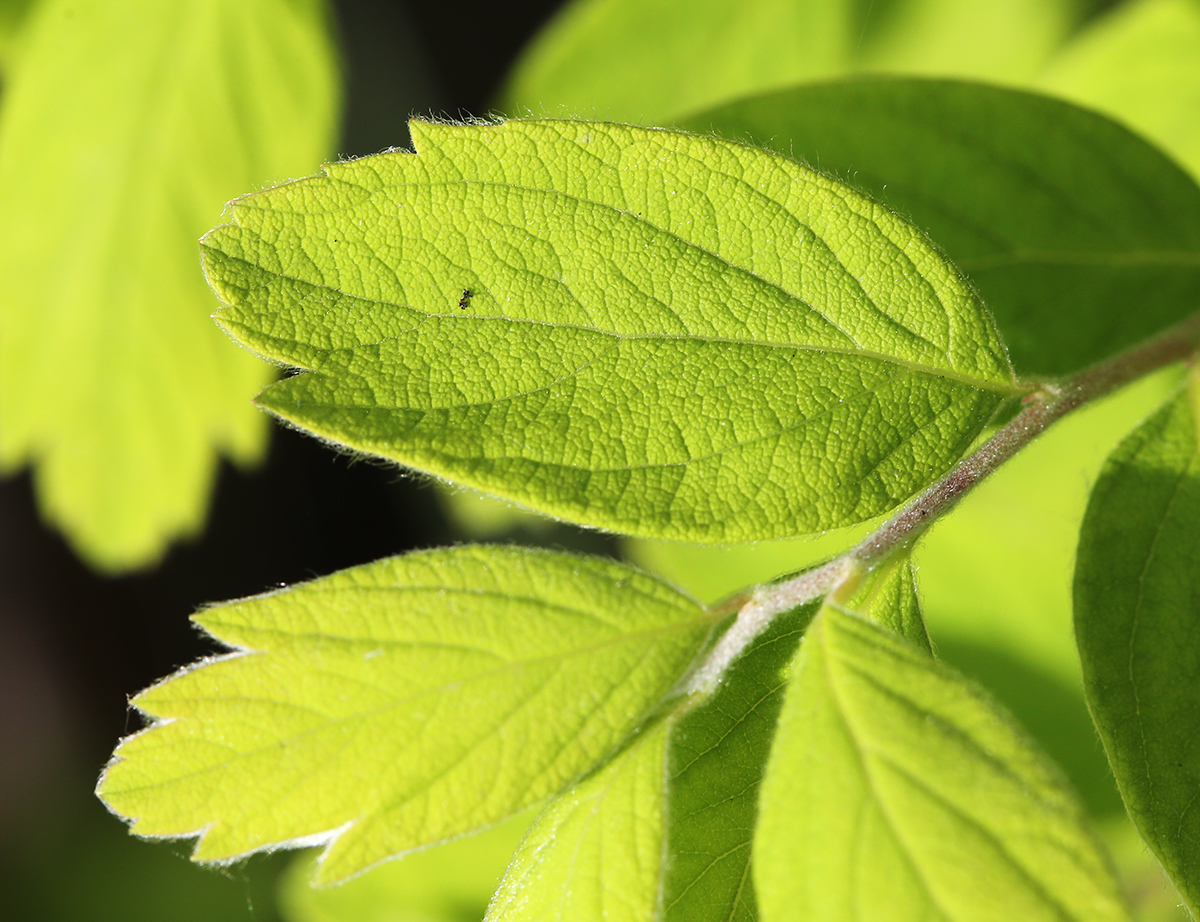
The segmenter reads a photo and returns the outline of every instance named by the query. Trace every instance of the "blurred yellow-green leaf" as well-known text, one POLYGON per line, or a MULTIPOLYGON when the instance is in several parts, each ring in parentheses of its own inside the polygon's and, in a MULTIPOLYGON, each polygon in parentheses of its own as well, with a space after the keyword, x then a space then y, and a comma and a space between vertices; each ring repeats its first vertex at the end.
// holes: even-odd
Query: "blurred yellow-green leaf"
POLYGON ((1120 120, 1162 145, 1195 175, 1200 176, 1200 0, 1136 0, 1116 6, 1067 45, 1039 81, 1040 88, 1097 109, 1120 120))
POLYGON ((220 215, 224 201, 247 189, 309 171, 331 149, 338 99, 336 70, 323 4, 268 0, 47 0, 34 9, 23 36, 20 65, 5 88, 0 125, 0 287, 0 471, 33 464, 41 509, 87 561, 115 572, 152 563, 173 538, 193 533, 200 527, 219 452, 245 465, 261 455, 266 428, 248 401, 272 373, 262 362, 232 347, 208 317, 217 305, 203 283, 195 240, 220 215))
POLYGON ((0 0, 0 78, 7 80, 10 76, 10 69, 19 51, 27 16, 34 4, 34 0, 0 0))
POLYGON ((316 869, 312 856, 296 861, 281 882, 279 901, 281 913, 288 922, 481 922, 489 902, 532 817, 524 812, 484 831, 386 863, 339 886, 315 888, 310 884, 316 869))
POLYGON ((506 113, 531 112, 621 120, 644 124, 658 123, 748 94, 850 72, 883 71, 966 77, 1008 82, 1031 79, 1062 40, 1074 22, 1075 4, 1069 0, 902 0, 878 3, 846 0, 574 0, 549 24, 521 57, 499 102, 506 113))
POLYGON ((855 70, 972 78, 1005 83, 1024 81, 1037 73, 1067 34, 1074 21, 1077 4, 1071 0, 898 0, 876 3, 858 3, 862 25, 855 57, 855 70))

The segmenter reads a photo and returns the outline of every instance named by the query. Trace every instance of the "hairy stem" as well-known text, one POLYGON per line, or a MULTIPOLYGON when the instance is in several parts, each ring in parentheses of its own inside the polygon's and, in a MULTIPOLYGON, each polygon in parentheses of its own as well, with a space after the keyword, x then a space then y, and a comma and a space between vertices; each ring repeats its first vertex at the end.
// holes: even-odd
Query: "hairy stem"
POLYGON ((896 553, 912 546, 933 522, 951 510, 974 487, 1064 415, 1156 370, 1191 355, 1200 343, 1200 314, 1196 314, 1152 339, 1065 380, 1048 384, 1027 396, 1021 412, 938 481, 926 489, 852 549, 828 563, 779 583, 756 587, 738 609, 737 618, 690 680, 690 691, 710 690, 737 656, 766 628, 774 617, 827 594, 844 581, 875 568, 896 553))

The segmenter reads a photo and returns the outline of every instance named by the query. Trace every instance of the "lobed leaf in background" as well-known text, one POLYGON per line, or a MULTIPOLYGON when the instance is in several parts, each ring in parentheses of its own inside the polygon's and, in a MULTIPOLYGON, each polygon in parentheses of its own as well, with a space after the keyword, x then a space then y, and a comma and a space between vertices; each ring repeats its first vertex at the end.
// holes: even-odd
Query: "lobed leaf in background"
POLYGON ((527 112, 656 124, 751 93, 860 70, 894 70, 1017 81, 1034 75, 1067 33, 1074 19, 1075 4, 1069 0, 899 0, 887 3, 856 0, 577 0, 564 8, 522 54, 497 105, 514 116, 527 112))
POLYGON ((760 819, 754 839, 754 875, 764 922, 798 918, 920 920, 1066 919, 1089 922, 1130 918, 1105 855, 1088 829, 1083 812, 1052 765, 983 691, 932 659, 928 653, 828 599, 812 624, 796 658, 760 794, 760 819))
POLYGON ((45 0, 30 12, 19 61, 0 108, 0 277, 6 296, 0 307, 0 471, 33 463, 40 508, 87 561, 103 570, 120 571, 153 563, 171 539, 194 533, 202 523, 219 451, 244 465, 260 457, 265 439, 264 423, 245 398, 273 374, 262 363, 231 348, 208 318, 216 305, 198 273, 196 239, 220 213, 223 201, 248 188, 305 171, 331 150, 337 110, 336 68, 323 4, 280 0, 45 0))
POLYGON ((1104 112, 1156 141, 1200 179, 1200 120, 1195 116, 1200 106, 1200 0, 1133 0, 1115 6, 1069 42, 1034 83, 1037 88, 1104 112))
POLYGON ((416 153, 397 152, 328 167, 322 176, 241 199, 231 208, 235 223, 213 230, 202 242, 209 279, 227 305, 218 320, 238 340, 268 357, 307 369, 264 390, 259 405, 319 435, 584 524, 637 534, 711 542, 796 535, 861 520, 892 507, 943 472, 971 442, 1001 399, 1019 392, 987 311, 927 239, 875 203, 788 160, 745 146, 671 132, 585 122, 510 122, 489 127, 413 124, 416 153))
POLYGON ((1075 579, 1076 629, 1089 706, 1130 815, 1194 913, 1200 910, 1200 773, 1197 748, 1200 743, 1200 539, 1196 530, 1200 514, 1200 377, 1193 368, 1186 387, 1120 444, 1108 460, 1094 489, 1082 527, 1075 579))
POLYGON ((928 233, 967 274, 991 309, 1018 373, 1050 377, 1076 371, 1132 345, 1191 313, 1200 299, 1200 186, 1151 144, 1104 117, 1064 102, 1020 91, 959 82, 895 78, 863 78, 797 88, 742 100, 696 116, 680 125, 777 150, 839 176, 903 214, 928 233))
POLYGON ((351 569, 284 591, 208 609, 196 621, 238 652, 182 673, 140 694, 133 703, 158 722, 122 743, 98 790, 111 810, 132 820, 134 833, 147 836, 200 836, 193 859, 218 862, 277 845, 326 844, 316 881, 339 881, 389 857, 488 826, 557 792, 612 753, 692 662, 714 627, 714 618, 692 600, 648 575, 611 561, 515 548, 462 547, 406 555, 351 569))

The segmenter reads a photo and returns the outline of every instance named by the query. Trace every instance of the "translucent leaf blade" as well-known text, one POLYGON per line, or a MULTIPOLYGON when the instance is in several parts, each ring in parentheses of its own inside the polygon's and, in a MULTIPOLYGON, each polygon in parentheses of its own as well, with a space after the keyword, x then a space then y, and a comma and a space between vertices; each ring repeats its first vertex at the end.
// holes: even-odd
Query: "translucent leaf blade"
POLYGON ((1136 825, 1194 912, 1200 911, 1200 820, 1195 811, 1200 785, 1196 746, 1200 731, 1200 646, 1197 642, 1198 600, 1200 596, 1200 448, 1198 444, 1196 376, 1193 370, 1190 385, 1126 438, 1111 455, 1094 489, 1082 527, 1075 576, 1075 625, 1088 703, 1126 805, 1136 825))
POLYGON ((489 921, 554 917, 575 920, 634 919, 697 922, 751 922, 758 917, 749 866, 758 789, 786 682, 782 672, 817 607, 814 603, 778 619, 730 669, 711 697, 681 704, 600 771, 548 805, 521 846, 492 907, 489 921))
POLYGON ((661 919, 665 922, 752 922, 759 917, 751 869, 751 851, 758 814, 759 789, 787 684, 786 668, 818 606, 814 603, 781 617, 734 662, 711 697, 675 719, 671 733, 667 779, 666 838, 662 876, 661 919))
POLYGON ((1077 370, 1138 342, 1192 312, 1200 295, 1200 187, 1182 169, 1144 140, 1102 116, 1047 97, 977 84, 907 79, 858 79, 793 89, 736 102, 685 121, 684 127, 757 143, 815 164, 851 182, 905 215, 934 238, 977 287, 993 313, 1019 373, 1057 375, 1077 370))
POLYGON ((760 820, 754 846, 755 877, 764 922, 800 918, 823 922, 869 918, 904 920, 1072 919, 1081 922, 1128 919, 1106 859, 1085 827, 1082 812, 1051 766, 983 693, 900 637, 827 605, 809 630, 796 661, 760 796, 760 820))
POLYGON ((516 853, 486 916, 486 922, 517 922, 550 918, 582 922, 605 922, 616 918, 626 922, 653 922, 663 845, 663 776, 668 723, 662 721, 596 773, 551 802, 535 822, 516 853))
POLYGON ((1015 391, 1006 356, 984 307, 935 248, 913 228, 869 200, 790 161, 752 148, 678 133, 585 122, 511 122, 488 127, 413 124, 416 153, 395 153, 327 167, 324 175, 239 200, 231 223, 210 233, 203 242, 208 277, 226 304, 219 321, 237 339, 268 357, 310 370, 266 389, 259 403, 290 421, 323 436, 583 524, 636 534, 709 542, 759 539, 816 531, 869 517, 895 505, 946 469, 964 450, 1002 396, 1015 391))
POLYGON ((179 674, 139 695, 134 704, 160 722, 121 743, 99 791, 112 810, 133 820, 133 832, 149 836, 201 836, 193 858, 216 862, 277 844, 328 843, 317 879, 339 880, 395 854, 488 825, 556 792, 611 752, 687 667, 712 628, 712 618, 695 603, 651 577, 609 561, 518 549, 466 547, 390 558, 277 593, 209 609, 198 620, 214 635, 240 652, 179 674))
POLYGON ((219 452, 248 463, 262 451, 266 428, 245 397, 272 376, 264 364, 231 348, 208 318, 217 305, 197 270, 196 238, 219 216, 224 202, 247 187, 296 175, 329 152, 336 119, 337 74, 321 8, 288 0, 48 0, 33 9, 23 37, 21 63, 5 86, 0 132, 0 282, 6 293, 0 308, 0 471, 34 462, 40 507, 90 563, 112 571, 152 564, 170 540, 199 529, 219 452))
POLYGON ((538 113, 589 116, 651 125, 686 111, 746 93, 837 73, 846 65, 855 35, 851 4, 841 0, 813 0, 801 4, 790 0, 700 0, 684 5, 671 0, 579 0, 566 6, 522 54, 501 97, 501 109, 514 114, 526 109, 538 113))

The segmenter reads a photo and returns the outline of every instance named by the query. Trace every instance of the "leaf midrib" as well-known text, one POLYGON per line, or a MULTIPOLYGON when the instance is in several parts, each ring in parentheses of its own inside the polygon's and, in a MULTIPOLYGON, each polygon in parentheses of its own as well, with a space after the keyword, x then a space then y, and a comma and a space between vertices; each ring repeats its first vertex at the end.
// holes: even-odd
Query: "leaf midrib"
MULTIPOLYGON (((349 295, 355 299, 391 308, 403 308, 420 312, 430 319, 438 318, 455 322, 544 326, 553 329, 571 329, 624 342, 697 342, 706 345, 746 346, 774 350, 845 356, 896 366, 915 373, 959 382, 975 388, 1016 397, 1029 391, 1031 387, 1003 381, 995 381, 899 358, 870 350, 820 346, 811 344, 696 334, 628 334, 579 323, 555 322, 533 318, 512 318, 501 315, 464 317, 448 312, 443 314, 381 300, 349 295)), ((251 340, 239 334, 240 330, 259 331, 244 321, 239 322, 217 315, 221 325, 244 345, 265 359, 287 363, 306 372, 321 373, 321 368, 295 362, 295 356, 283 351, 268 352, 263 349, 267 342, 251 340)), ((262 337, 279 342, 288 342, 318 350, 326 356, 339 352, 353 353, 357 350, 399 340, 404 335, 418 328, 413 328, 380 340, 358 342, 351 346, 325 349, 297 339, 287 340, 273 336, 262 337)), ((340 294, 347 294, 336 287, 269 272, 272 277, 340 294)), ((254 310, 255 315, 285 314, 284 308, 266 311, 254 310)), ((230 304, 227 309, 251 314, 240 304, 230 304)), ((260 267, 235 257, 225 257, 240 261, 265 273, 260 267)))
MULTIPOLYGON (((602 209, 618 215, 632 218, 657 233, 670 238, 760 285, 775 291, 790 301, 800 304, 829 327, 854 344, 857 340, 822 311, 782 285, 676 232, 664 228, 633 211, 594 199, 584 198, 565 191, 491 180, 467 179, 395 182, 369 187, 338 177, 336 181, 357 187, 371 196, 391 189, 406 188, 426 189, 432 186, 473 185, 510 189, 566 198, 581 204, 602 209)), ((875 315, 876 322, 881 323, 921 342, 950 360, 949 347, 943 348, 918 331, 909 327, 879 307, 862 286, 862 282, 844 263, 840 254, 811 225, 804 222, 781 203, 769 197, 742 178, 708 167, 712 172, 726 177, 748 188, 796 228, 801 228, 817 242, 840 269, 844 280, 862 296, 855 302, 869 307, 875 315)), ((875 227, 889 246, 893 254, 902 259, 913 271, 920 284, 946 317, 952 336, 954 331, 954 311, 947 307, 935 286, 917 266, 901 242, 895 240, 868 216, 863 214, 845 196, 848 191, 822 187, 819 191, 838 197, 853 217, 875 227)), ((361 202, 353 205, 310 212, 270 208, 253 210, 268 213, 287 213, 302 218, 319 214, 341 216, 361 207, 361 202)), ((243 259, 241 261, 269 275, 291 281, 314 285, 315 283, 272 272, 243 259)), ((237 219, 235 210, 235 222, 226 226, 259 236, 256 230, 243 226, 237 219)), ((985 310, 981 310, 978 317, 989 331, 994 333, 985 310)), ((905 226, 911 228, 916 239, 927 242, 927 237, 906 221, 905 226)), ((964 300, 983 307, 964 290, 962 294, 964 300)), ((334 291, 341 291, 322 282, 319 287, 334 291)), ((864 201, 875 205, 874 201, 862 195, 864 201)), ((991 350, 981 345, 982 350, 991 354, 991 350)), ((786 162, 795 164, 787 158, 779 158, 786 162)), ((238 207, 247 207, 242 202, 238 207)), ((969 375, 965 380, 974 380, 969 375)))
MULTIPOLYGON (((954 917, 943 906, 924 869, 892 816, 889 800, 879 792, 875 779, 875 773, 869 765, 869 756, 881 760, 953 815, 975 830, 994 846, 1013 870, 1030 885, 1031 889, 1065 922, 1074 922, 1075 917, 1060 904, 1030 872, 1023 863, 1014 858, 996 834, 894 759, 888 751, 867 745, 851 717, 851 708, 843 696, 842 683, 834 678, 834 669, 844 669, 862 678, 863 674, 839 652, 832 649, 837 643, 827 626, 821 641, 825 656, 824 674, 841 723, 854 743, 854 752, 863 774, 872 802, 888 826, 904 857, 930 901, 947 920, 954 917)), ((891 697, 910 703, 900 695, 893 693, 891 697)), ((871 677, 871 684, 878 688, 880 684, 871 677)), ((892 651, 883 648, 882 653, 894 655, 892 651)), ((956 735, 962 735, 955 726, 956 735)), ((1039 798, 1039 806, 1045 806, 1039 798)))
MULTIPOLYGON (((371 593, 386 593, 401 596, 408 593, 464 596, 473 599, 495 599, 596 622, 623 636, 630 632, 594 613, 563 603, 498 590, 486 590, 460 586, 416 585, 384 586, 307 587, 306 595, 353 595, 371 593)), ((498 653, 486 649, 421 640, 405 640, 397 638, 353 637, 318 631, 290 631, 285 628, 258 626, 230 621, 220 621, 201 617, 197 620, 210 634, 240 652, 253 653, 277 653, 276 648, 258 649, 236 641, 229 641, 217 631, 216 627, 228 627, 231 633, 241 632, 317 641, 333 641, 347 644, 450 647, 501 657, 498 653)), ((630 589, 652 605, 679 612, 681 608, 670 601, 660 599, 635 587, 624 586, 621 590, 630 589)), ((690 607, 703 611, 702 606, 696 603, 690 607)), ((697 620, 688 610, 688 620, 697 620)), ((672 621, 663 628, 682 622, 672 621)), ((637 630, 655 630, 650 627, 637 630)))

